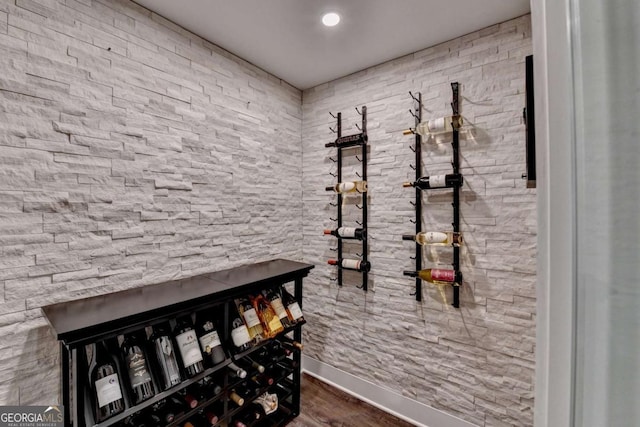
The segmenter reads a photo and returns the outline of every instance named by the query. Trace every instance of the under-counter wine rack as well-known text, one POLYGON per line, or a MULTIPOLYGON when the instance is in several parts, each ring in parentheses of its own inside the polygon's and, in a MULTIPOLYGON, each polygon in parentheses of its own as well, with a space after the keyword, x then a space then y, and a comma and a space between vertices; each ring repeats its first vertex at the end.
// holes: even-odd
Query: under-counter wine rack
MULTIPOLYGON (((459 140, 460 132, 459 128, 462 122, 459 107, 459 82, 451 82, 452 98, 451 104, 452 112, 452 120, 458 123, 451 123, 452 142, 452 167, 454 176, 459 176, 461 180, 459 154, 459 140)), ((415 164, 411 168, 415 170, 416 182, 422 178, 422 135, 418 131, 418 127, 423 124, 422 115, 423 106, 421 93, 417 93, 417 96, 409 92, 416 105, 415 112, 410 111, 415 120, 415 129, 411 130, 415 137, 415 146, 411 148, 415 154, 415 164)), ((453 247, 453 260, 452 264, 456 279, 451 283, 453 290, 452 306, 459 309, 459 295, 462 282, 462 274, 460 270, 460 247, 456 243, 453 247)), ((453 220, 451 224, 454 233, 460 233, 460 192, 461 182, 452 186, 453 192, 453 220)), ((414 222, 416 235, 422 232, 423 197, 421 188, 415 186, 415 202, 410 202, 415 206, 416 218, 414 222)), ((416 240, 415 257, 416 272, 422 270, 422 247, 416 240)), ((415 283, 415 296, 417 301, 422 301, 422 279, 416 276, 415 283)))
MULTIPOLYGON (((300 351, 295 351, 285 360, 271 360, 264 366, 277 374, 272 377, 273 384, 265 385, 246 396, 245 405, 234 405, 230 399, 231 391, 241 383, 225 368, 233 362, 242 363, 249 356, 277 342, 288 343, 301 342, 303 321, 291 326, 272 339, 263 340, 245 351, 233 354, 223 362, 208 368, 165 391, 154 381, 158 392, 150 398, 138 404, 133 404, 130 393, 124 393, 125 409, 98 424, 91 413, 92 401, 92 388, 87 380, 88 364, 85 352, 85 346, 102 341, 113 347, 117 345, 116 338, 148 326, 163 323, 181 316, 204 310, 219 313, 223 319, 229 319, 230 310, 236 310, 234 298, 240 297, 279 287, 289 282, 294 282, 294 299, 302 306, 302 280, 314 266, 292 261, 278 259, 180 280, 74 301, 43 307, 43 311, 60 342, 61 354, 61 393, 66 427, 84 427, 129 426, 133 417, 150 412, 160 402, 179 395, 206 378, 215 378, 220 381, 221 390, 198 401, 197 406, 188 408, 174 418, 153 427, 178 427, 213 404, 222 407, 216 426, 227 426, 264 392, 277 394, 280 401, 278 410, 260 421, 261 426, 282 426, 300 413, 300 351)), ((224 346, 231 344, 230 325, 224 320, 220 337, 224 346)), ((118 370, 122 379, 124 372, 121 365, 118 370)))
MULTIPOLYGON (((336 222, 337 252, 337 282, 339 286, 343 286, 343 269, 359 271, 362 275, 362 286, 357 286, 366 292, 368 288, 368 273, 370 269, 370 263, 368 259, 368 241, 367 232, 368 210, 367 173, 367 107, 363 106, 361 110, 356 108, 357 113, 361 116, 361 125, 354 125, 359 129, 360 133, 344 136, 342 134, 342 112, 330 115, 336 119, 336 128, 330 128, 338 136, 335 141, 325 144, 325 147, 335 147, 337 151, 336 158, 330 157, 333 162, 337 164, 337 174, 332 174, 337 180, 336 188, 337 196, 337 203, 330 203, 337 208, 337 218, 330 218, 336 222), (361 229, 359 233, 350 237, 361 242, 361 254, 355 254, 358 259, 344 259, 343 236, 339 236, 339 230, 343 230, 343 218, 344 196, 342 191, 338 191, 338 186, 343 184, 344 149, 360 148, 360 156, 354 155, 361 166, 361 172, 355 172, 360 180, 358 185, 353 181, 354 190, 360 197, 360 203, 355 205, 361 212, 361 220, 356 222, 361 229)), ((352 226, 349 230, 355 230, 352 226)), ((332 188, 327 186, 327 190, 332 188)))

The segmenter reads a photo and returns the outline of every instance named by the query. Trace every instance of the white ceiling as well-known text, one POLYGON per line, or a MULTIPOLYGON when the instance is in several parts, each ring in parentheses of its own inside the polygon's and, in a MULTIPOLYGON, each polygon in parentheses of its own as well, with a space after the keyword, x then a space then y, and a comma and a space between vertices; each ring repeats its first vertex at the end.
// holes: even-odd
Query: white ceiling
POLYGON ((381 63, 522 15, 530 11, 529 0, 180 0, 134 0, 139 4, 153 11, 280 78, 300 89, 306 89, 381 63), (335 27, 325 27, 321 22, 322 14, 333 10, 341 15, 342 21, 335 27))

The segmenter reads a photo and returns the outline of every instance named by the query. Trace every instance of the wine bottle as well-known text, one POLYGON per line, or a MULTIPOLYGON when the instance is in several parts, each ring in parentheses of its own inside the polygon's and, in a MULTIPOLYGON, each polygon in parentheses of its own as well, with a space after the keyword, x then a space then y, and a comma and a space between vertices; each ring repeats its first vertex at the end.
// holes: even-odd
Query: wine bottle
POLYGON ((367 192, 367 181, 354 181, 352 182, 347 182, 339 183, 333 186, 327 186, 325 191, 333 191, 337 193, 362 193, 367 192))
POLYGON ((238 406, 240 406, 240 407, 244 405, 245 401, 244 395, 240 394, 238 389, 234 389, 230 391, 229 395, 229 399, 233 402, 238 406))
POLYGON ((205 377, 202 382, 202 393, 206 398, 210 398, 216 396, 221 393, 223 389, 218 382, 213 379, 213 377, 205 377))
POLYGON ((131 417, 130 417, 121 425, 125 427, 155 427, 159 425, 156 421, 155 417, 143 413, 139 413, 131 417))
POLYGON ((463 244, 463 237, 461 233, 457 232, 448 231, 446 232, 421 232, 417 234, 406 234, 402 236, 402 240, 411 240, 420 245, 456 246, 459 246, 463 244))
POLYGON ((106 343, 104 341, 94 345, 93 353, 95 367, 92 372, 91 377, 91 382, 95 396, 95 422, 99 423, 108 419, 124 411, 125 407, 123 396, 116 364, 107 348, 106 343))
POLYGON ((201 352, 196 333, 193 327, 190 316, 182 316, 177 319, 176 325, 173 331, 175 339, 181 358, 183 367, 188 378, 192 377, 204 371, 202 352, 201 352))
POLYGON ((210 425, 215 425, 222 417, 224 410, 222 402, 219 401, 209 406, 204 412, 205 419, 206 419, 212 424, 210 425))
POLYGON ((251 337, 249 331, 246 326, 242 319, 239 317, 239 313, 235 314, 231 308, 229 311, 231 330, 231 334, 230 332, 232 342, 235 348, 236 353, 242 352, 248 350, 251 346, 251 337))
POLYGON ((242 379, 246 378, 248 372, 236 364, 232 362, 227 365, 227 368, 237 377, 242 379))
POLYGON ((366 272, 370 271, 371 266, 369 262, 365 262, 361 260, 355 259, 341 259, 337 260, 335 259, 331 259, 327 261, 329 265, 335 265, 343 269, 353 270, 362 272, 366 272))
POLYGON ((183 389, 176 393, 171 396, 170 400, 174 406, 175 409, 178 414, 183 413, 189 410, 197 407, 199 402, 197 396, 189 390, 185 390, 183 389))
POLYGON ((253 403, 260 405, 261 408, 265 415, 268 415, 274 412, 278 409, 278 396, 275 394, 273 394, 266 392, 255 399, 253 403))
POLYGON ((131 388, 133 405, 136 405, 154 396, 155 392, 150 373, 146 355, 139 343, 141 340, 140 333, 132 333, 124 336, 124 340, 121 345, 122 356, 128 373, 129 383, 131 388))
POLYGON ((455 115, 424 121, 418 124, 415 130, 404 131, 403 134, 416 133, 422 136, 428 137, 428 136, 440 133, 449 132, 460 129, 463 124, 463 118, 459 115, 455 115))
POLYGON ((196 315, 197 334, 202 351, 209 366, 214 366, 224 361, 226 357, 219 335, 217 331, 216 324, 212 318, 201 312, 196 315))
POLYGON ((176 407, 169 401, 164 400, 157 403, 152 406, 152 412, 150 415, 153 419, 157 421, 154 425, 158 425, 162 424, 165 425, 171 423, 175 419, 176 415, 176 407))
POLYGON ((169 329, 167 324, 160 324, 153 327, 153 331, 149 339, 150 346, 155 354, 158 370, 161 389, 166 390, 180 383, 182 379, 180 373, 173 344, 168 331, 169 329))
POLYGON ((273 385, 274 381, 273 377, 267 374, 260 374, 258 375, 253 375, 250 379, 251 381, 259 387, 266 387, 272 385, 273 385))
POLYGON ((252 304, 258 315, 263 326, 264 333, 266 338, 272 338, 285 330, 279 318, 266 299, 262 294, 259 294, 251 299, 252 304))
POLYGON ((264 373, 265 369, 264 365, 253 359, 247 356, 237 362, 243 366, 247 365, 246 366, 257 371, 259 373, 264 373))
POLYGON ((247 298, 241 298, 237 300, 237 305, 239 313, 241 314, 249 332, 252 341, 255 343, 262 341, 265 337, 263 327, 256 311, 247 298))
POLYGON ((282 337, 278 337, 277 341, 281 344, 282 347, 287 348, 291 350, 297 350, 302 351, 303 349, 303 344, 290 338, 286 336, 280 336, 282 337))
POLYGON ((281 292, 283 300, 283 303, 287 311, 288 316, 291 322, 295 324, 304 321, 304 317, 301 309, 299 304, 292 294, 290 294, 284 286, 281 287, 281 292))
POLYGON ((332 235, 342 239, 351 239, 362 240, 366 238, 366 230, 362 228, 350 227, 341 227, 335 230, 325 229, 324 232, 325 235, 332 235))
POLYGON ((416 187, 423 190, 426 189, 434 189, 458 187, 463 184, 463 178, 461 174, 448 174, 444 175, 440 175, 423 177, 414 182, 404 182, 402 187, 416 187))
POLYGON ((423 280, 431 283, 438 284, 449 284, 456 283, 460 284, 462 280, 461 272, 449 269, 425 269, 417 271, 404 271, 404 275, 412 277, 418 277, 423 280))
POLYGON ((271 307, 279 318, 284 328, 288 328, 293 326, 295 322, 290 320, 285 307, 281 296, 278 290, 272 288, 265 291, 267 300, 268 300, 271 307))

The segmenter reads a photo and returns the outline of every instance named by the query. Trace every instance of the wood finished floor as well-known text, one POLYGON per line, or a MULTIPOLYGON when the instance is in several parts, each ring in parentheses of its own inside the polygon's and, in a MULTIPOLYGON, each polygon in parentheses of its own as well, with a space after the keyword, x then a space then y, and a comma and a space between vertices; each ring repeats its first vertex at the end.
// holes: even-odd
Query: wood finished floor
POLYGON ((325 426, 338 427, 413 427, 413 425, 390 415, 383 411, 359 400, 306 374, 302 376, 301 389, 301 414, 287 425, 287 427, 321 427, 325 426))

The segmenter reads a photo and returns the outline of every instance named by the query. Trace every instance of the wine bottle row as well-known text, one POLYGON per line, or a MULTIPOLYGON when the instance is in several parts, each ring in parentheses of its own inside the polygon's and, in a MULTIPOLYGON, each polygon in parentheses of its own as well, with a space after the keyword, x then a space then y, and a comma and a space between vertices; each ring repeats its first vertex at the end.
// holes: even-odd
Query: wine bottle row
POLYGON ((279 338, 257 350, 251 357, 244 357, 228 365, 230 380, 225 388, 223 374, 218 372, 206 377, 169 397, 131 416, 119 423, 117 427, 159 427, 170 424, 186 427, 216 426, 229 413, 231 418, 231 425, 251 424, 260 419, 264 419, 279 410, 279 403, 283 403, 292 394, 292 385, 289 377, 298 366, 289 357, 293 352, 283 345, 283 341, 279 338), (228 403, 225 412, 225 396, 228 403))
POLYGON ((416 210, 415 233, 402 235, 402 239, 415 242, 415 270, 404 270, 404 276, 416 277, 416 301, 422 301, 422 281, 434 284, 439 290, 444 303, 446 297, 443 289, 445 285, 453 285, 453 307, 459 307, 459 289, 462 282, 462 274, 460 270, 460 246, 464 244, 464 240, 460 230, 460 189, 463 184, 463 177, 460 172, 459 151, 459 131, 463 124, 463 120, 459 110, 459 86, 458 82, 452 82, 452 115, 434 120, 422 120, 422 114, 423 110, 422 95, 418 92, 417 97, 410 93, 416 104, 415 113, 411 112, 415 120, 415 128, 402 132, 406 135, 415 134, 415 144, 412 148, 415 154, 415 163, 412 167, 415 171, 416 177, 414 182, 403 182, 403 187, 412 187, 416 189, 415 194, 416 200, 412 203, 416 210), (453 189, 452 199, 453 214, 452 231, 422 231, 422 204, 425 202, 420 190, 449 189, 453 189), (428 176, 422 176, 422 137, 428 138, 441 134, 450 132, 452 136, 452 173, 428 176), (453 248, 453 258, 452 269, 426 268, 422 267, 422 246, 447 246, 453 248))
MULTIPOLYGON (((247 370, 241 365, 251 359, 243 358, 239 361, 230 361, 231 356, 237 356, 266 340, 273 339, 286 330, 304 322, 304 317, 297 301, 283 286, 235 299, 234 306, 227 310, 229 318, 224 320, 224 306, 179 316, 175 319, 136 330, 115 339, 100 341, 87 348, 88 357, 87 362, 95 421, 100 423, 124 411, 126 406, 134 407, 158 394, 225 362, 231 374, 243 379, 247 376, 247 370)), ((180 390, 171 400, 181 399, 192 408, 198 405, 195 395, 203 395, 202 390, 192 394, 188 391, 180 390)), ((300 345, 281 335, 277 338, 284 349, 302 349, 300 345)), ((213 395, 217 394, 214 384, 203 384, 199 382, 188 387, 206 388, 213 395)), ((162 407, 174 412, 178 402, 163 401, 162 407)), ((160 417, 168 422, 169 415, 160 417)))

